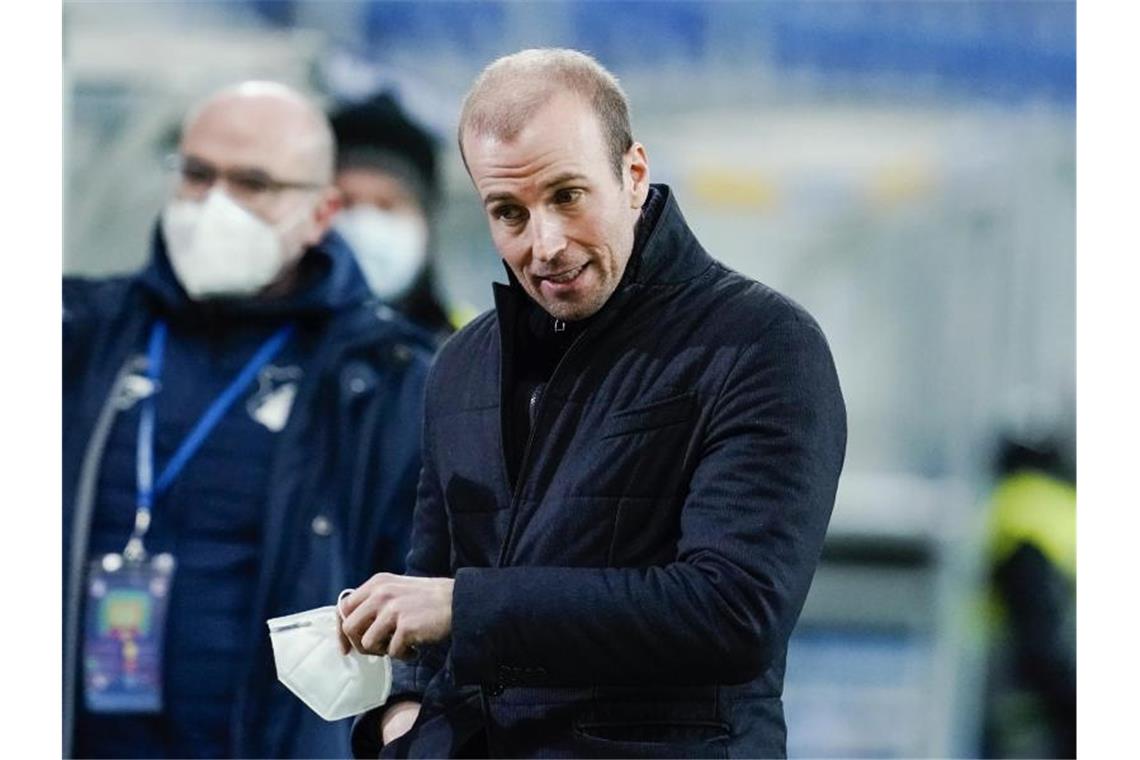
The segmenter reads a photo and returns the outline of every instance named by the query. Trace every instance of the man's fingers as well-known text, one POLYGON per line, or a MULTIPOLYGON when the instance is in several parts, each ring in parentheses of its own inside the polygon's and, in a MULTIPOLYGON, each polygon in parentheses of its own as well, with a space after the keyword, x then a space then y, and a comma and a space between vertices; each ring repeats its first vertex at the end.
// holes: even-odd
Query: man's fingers
POLYGON ((355 589, 351 593, 338 598, 337 605, 338 612, 347 619, 371 594, 367 583, 355 589))
POLYGON ((406 627, 400 627, 398 626, 388 646, 388 652, 389 656, 402 660, 410 660, 416 653, 413 640, 406 627))
POLYGON ((363 637, 378 616, 371 604, 361 604, 350 614, 342 620, 341 629, 356 650, 363 653, 367 649, 362 643, 363 637))
POLYGON ((343 629, 344 617, 342 610, 342 600, 351 593, 352 589, 346 589, 339 594, 336 606, 337 622, 337 631, 338 641, 342 655, 346 655, 351 651, 352 647, 351 641, 346 636, 343 629))
POLYGON ((407 578, 381 573, 373 576, 356 590, 342 594, 338 599, 338 614, 343 616, 341 628, 351 647, 362 653, 394 656, 401 659, 409 659, 415 656, 415 646, 445 638, 450 628, 451 579, 407 578))
POLYGON ((343 620, 338 622, 337 635, 340 648, 342 654, 347 655, 352 650, 353 646, 350 640, 345 633, 343 629, 343 620))
POLYGON ((361 605, 378 592, 382 598, 384 593, 383 586, 390 584, 392 580, 400 577, 387 573, 378 573, 371 577, 348 594, 338 597, 337 606, 339 611, 347 618, 361 605))
POLYGON ((380 614, 372 623, 360 638, 361 648, 365 653, 380 655, 387 654, 389 641, 395 632, 396 626, 393 616, 380 614))

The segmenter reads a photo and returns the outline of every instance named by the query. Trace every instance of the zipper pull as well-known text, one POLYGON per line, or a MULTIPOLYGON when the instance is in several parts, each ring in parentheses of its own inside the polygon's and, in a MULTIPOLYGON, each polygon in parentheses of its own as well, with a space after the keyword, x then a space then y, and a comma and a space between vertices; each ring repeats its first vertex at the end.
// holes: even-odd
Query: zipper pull
POLYGON ((533 390, 529 400, 528 409, 529 425, 532 430, 535 424, 538 406, 540 403, 545 384, 539 383, 533 390))
POLYGON ((564 332, 566 328, 566 323, 563 321, 556 318, 554 320, 554 332, 559 333, 564 332))
POLYGON ((123 376, 116 391, 115 405, 119 410, 124 411, 130 409, 137 401, 147 398, 158 391, 158 384, 143 373, 141 369, 137 369, 129 374, 123 376))

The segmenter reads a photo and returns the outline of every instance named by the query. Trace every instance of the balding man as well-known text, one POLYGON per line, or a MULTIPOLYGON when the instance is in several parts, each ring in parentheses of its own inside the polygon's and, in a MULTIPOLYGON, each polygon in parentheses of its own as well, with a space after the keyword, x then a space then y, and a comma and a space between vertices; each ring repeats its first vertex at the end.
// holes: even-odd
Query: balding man
POLYGON ((412 756, 567 757, 775 757, 786 753, 781 699, 786 645, 807 593, 829 520, 845 450, 846 414, 829 348, 816 322, 796 303, 720 264, 703 249, 686 223, 670 187, 650 184, 647 151, 632 139, 626 99, 614 77, 585 54, 567 50, 529 50, 496 61, 477 79, 460 114, 459 143, 509 281, 495 287, 496 308, 473 321, 442 348, 427 387, 424 459, 406 578, 379 573, 345 599, 343 632, 358 649, 401 657, 389 703, 357 722, 354 746, 359 755, 412 756))
POLYGON ((328 229, 337 206, 332 131, 319 108, 280 83, 248 82, 217 92, 191 111, 183 126, 172 193, 156 225, 149 264, 134 276, 105 280, 64 280, 64 754, 88 757, 343 757, 349 753, 347 724, 324 722, 276 682, 265 620, 331 603, 339 591, 383 567, 402 570, 419 465, 419 431, 429 343, 418 331, 371 303, 370 291, 346 244, 328 229))

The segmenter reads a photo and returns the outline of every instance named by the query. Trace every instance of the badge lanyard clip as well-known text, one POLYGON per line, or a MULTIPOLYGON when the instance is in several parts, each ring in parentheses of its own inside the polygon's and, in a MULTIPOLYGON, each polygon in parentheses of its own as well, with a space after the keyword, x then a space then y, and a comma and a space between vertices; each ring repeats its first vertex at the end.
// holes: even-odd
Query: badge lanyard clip
POLYGON ((132 533, 123 552, 123 557, 127 562, 140 563, 146 560, 147 554, 144 544, 144 538, 150 526, 154 491, 153 484, 153 449, 155 414, 154 394, 157 390, 161 375, 167 328, 164 322, 158 320, 152 329, 148 343, 146 373, 152 389, 142 401, 137 442, 137 498, 135 522, 132 533))

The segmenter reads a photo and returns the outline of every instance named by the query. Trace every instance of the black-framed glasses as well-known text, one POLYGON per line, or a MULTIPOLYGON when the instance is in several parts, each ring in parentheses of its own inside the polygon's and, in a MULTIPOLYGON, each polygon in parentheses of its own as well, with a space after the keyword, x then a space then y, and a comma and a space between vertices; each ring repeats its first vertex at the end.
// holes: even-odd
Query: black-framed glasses
POLYGON ((219 179, 223 180, 236 200, 252 201, 291 189, 310 190, 323 188, 323 183, 285 180, 277 179, 265 171, 254 167, 245 168, 221 169, 196 157, 173 154, 167 157, 168 168, 177 173, 182 186, 193 193, 206 193, 219 179))

